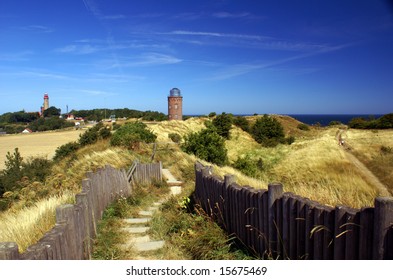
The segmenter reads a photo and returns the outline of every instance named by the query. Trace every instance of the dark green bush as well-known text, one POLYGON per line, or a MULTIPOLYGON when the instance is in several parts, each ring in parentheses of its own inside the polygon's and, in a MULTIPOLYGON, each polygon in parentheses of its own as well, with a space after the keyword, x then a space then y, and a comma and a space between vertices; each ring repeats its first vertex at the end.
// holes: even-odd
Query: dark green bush
POLYGON ((30 181, 35 181, 44 182, 46 177, 51 174, 51 172, 52 162, 49 160, 45 158, 31 158, 33 159, 28 159, 27 162, 22 163, 22 170, 23 176, 27 176, 28 177, 30 181))
POLYGON ((57 148, 55 152, 54 160, 56 161, 64 158, 74 153, 80 148, 80 144, 76 142, 70 142, 68 143, 63 145, 57 148))
POLYGON ((308 125, 303 123, 299 123, 301 124, 298 124, 297 128, 304 131, 309 131, 310 129, 308 125))
POLYGON ((334 121, 330 121, 328 125, 329 126, 341 125, 342 123, 340 121, 336 121, 332 120, 334 121))
POLYGON ((295 142, 295 137, 294 136, 290 136, 286 138, 285 139, 285 144, 286 142, 289 146, 290 145, 295 142))
POLYGON ((182 149, 189 154, 193 154, 202 159, 219 165, 225 165, 227 162, 227 150, 225 147, 225 141, 216 131, 208 129, 204 129, 199 132, 191 133, 185 137, 185 141, 183 145, 182 144, 182 149))
POLYGON ((80 135, 78 142, 79 141, 80 146, 84 146, 96 143, 98 139, 98 130, 94 127, 87 129, 83 134, 80 135))
POLYGON ((250 132, 250 126, 249 122, 245 117, 241 116, 238 116, 233 119, 233 124, 237 126, 242 129, 242 130, 246 132, 250 132))
POLYGON ((280 122, 273 118, 268 116, 269 115, 265 115, 258 119, 253 126, 251 130, 253 138, 259 143, 265 146, 271 147, 283 142, 285 142, 284 130, 280 122))
POLYGON ((247 156, 240 157, 233 163, 233 167, 239 170, 245 174, 249 176, 254 177, 258 174, 257 173, 263 169, 263 161, 261 158, 257 161, 254 160, 249 157, 251 156, 245 155, 247 156))
POLYGON ((23 176, 22 167, 23 159, 18 149, 19 148, 15 148, 14 153, 7 152, 6 157, 5 165, 5 169, 0 173, 1 174, 0 179, 2 183, 3 192, 12 191, 13 191, 18 188, 18 184, 17 183, 23 176))
POLYGON ((180 135, 176 133, 169 133, 168 136, 172 141, 176 143, 180 143, 182 139, 181 135, 180 135))
POLYGON ((216 129, 216 132, 221 136, 227 139, 229 139, 230 135, 230 131, 232 124, 232 115, 231 115, 224 112, 222 114, 217 116, 213 119, 212 123, 216 129))
POLYGON ((106 127, 102 128, 99 131, 99 138, 102 139, 106 139, 110 138, 112 134, 111 135, 111 131, 110 128, 106 127))
POLYGON ((133 123, 127 123, 125 124, 115 131, 111 138, 110 144, 113 146, 123 146, 129 148, 133 148, 137 143, 142 142, 151 143, 155 141, 157 137, 154 133, 150 131, 144 123, 140 122, 135 122, 133 123))

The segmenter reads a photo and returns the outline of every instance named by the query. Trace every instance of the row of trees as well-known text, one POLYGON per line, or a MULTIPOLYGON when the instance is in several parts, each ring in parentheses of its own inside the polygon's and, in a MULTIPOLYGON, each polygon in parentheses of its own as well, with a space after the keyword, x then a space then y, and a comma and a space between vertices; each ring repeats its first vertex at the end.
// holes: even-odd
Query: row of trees
POLYGON ((160 112, 154 111, 142 111, 125 108, 121 109, 108 109, 102 108, 104 109, 80 110, 73 110, 69 113, 77 117, 81 117, 87 120, 95 121, 99 121, 110 117, 108 116, 114 115, 118 118, 141 118, 147 121, 162 121, 168 119, 166 115, 160 112))
POLYGON ((349 128, 366 129, 386 129, 393 128, 393 113, 388 114, 384 115, 383 116, 377 119, 369 118, 370 119, 360 118, 353 118, 348 124, 349 128))

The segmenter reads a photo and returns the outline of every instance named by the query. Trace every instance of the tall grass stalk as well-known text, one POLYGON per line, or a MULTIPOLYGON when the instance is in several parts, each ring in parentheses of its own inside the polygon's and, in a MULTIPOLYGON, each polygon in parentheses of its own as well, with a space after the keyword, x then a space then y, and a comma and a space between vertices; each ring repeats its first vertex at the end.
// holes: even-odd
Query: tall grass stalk
POLYGON ((15 212, 11 210, 4 212, 0 214, 0 242, 15 242, 18 244, 20 252, 25 251, 29 245, 35 244, 42 236, 54 226, 55 222, 55 210, 58 205, 66 204, 72 202, 73 196, 72 192, 65 192, 60 196, 54 196, 38 201, 33 206, 19 210, 20 211, 15 212))

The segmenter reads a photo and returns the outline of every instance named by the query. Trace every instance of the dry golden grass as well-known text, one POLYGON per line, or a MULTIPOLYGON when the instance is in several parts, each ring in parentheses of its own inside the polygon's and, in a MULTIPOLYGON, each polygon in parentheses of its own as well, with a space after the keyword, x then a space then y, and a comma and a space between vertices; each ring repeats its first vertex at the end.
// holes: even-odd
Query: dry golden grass
POLYGON ((393 150, 393 130, 362 130, 350 129, 345 134, 346 142, 351 148, 350 152, 356 156, 364 165, 374 173, 385 188, 393 195, 393 150), (380 148, 386 148, 385 152, 380 148))
POLYGON ((18 148, 23 158, 35 157, 38 156, 45 157, 50 159, 54 156, 56 148, 66 143, 70 142, 75 141, 79 138, 79 134, 83 132, 76 130, 67 130, 65 131, 41 132, 28 134, 6 135, 0 136, 0 169, 5 168, 4 164, 6 157, 7 152, 13 153, 14 149, 18 148))
POLYGON ((168 134, 173 133, 177 133, 183 137, 188 134, 192 132, 196 132, 204 128, 205 128, 204 122, 208 118, 191 118, 184 121, 166 121, 155 123, 147 123, 148 127, 158 136, 157 139, 158 142, 165 142, 172 141, 168 138, 168 134))
POLYGON ((356 208, 373 205, 374 198, 377 196, 377 189, 373 186, 369 185, 357 168, 347 158, 344 150, 339 147, 335 138, 336 128, 324 130, 320 136, 312 140, 305 140, 292 144, 290 150, 284 159, 274 167, 270 173, 275 180, 283 182, 285 191, 289 191, 294 193, 317 201, 324 204, 334 205, 339 204, 347 205, 356 208))
POLYGON ((65 192, 60 196, 52 197, 39 201, 32 206, 18 211, 9 210, 0 214, 0 242, 15 242, 18 244, 20 252, 25 251, 29 245, 36 243, 42 236, 54 226, 55 222, 55 210, 58 205, 69 203, 73 200, 73 194, 70 192, 65 192))

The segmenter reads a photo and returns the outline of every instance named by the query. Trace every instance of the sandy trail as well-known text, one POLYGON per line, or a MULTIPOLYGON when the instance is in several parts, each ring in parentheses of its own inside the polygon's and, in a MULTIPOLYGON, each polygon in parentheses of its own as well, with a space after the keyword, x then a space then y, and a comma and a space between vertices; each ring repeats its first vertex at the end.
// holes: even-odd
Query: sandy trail
MULTIPOLYGON (((350 152, 350 147, 344 140, 340 146, 343 150, 344 151, 346 156, 351 163, 358 168, 363 175, 365 180, 370 184, 376 187, 379 193, 379 196, 391 196, 391 195, 386 186, 380 182, 380 181, 362 162, 355 156, 350 152)), ((337 139, 338 143, 340 143, 342 139, 343 130, 340 130, 337 134, 337 139)))

